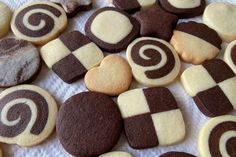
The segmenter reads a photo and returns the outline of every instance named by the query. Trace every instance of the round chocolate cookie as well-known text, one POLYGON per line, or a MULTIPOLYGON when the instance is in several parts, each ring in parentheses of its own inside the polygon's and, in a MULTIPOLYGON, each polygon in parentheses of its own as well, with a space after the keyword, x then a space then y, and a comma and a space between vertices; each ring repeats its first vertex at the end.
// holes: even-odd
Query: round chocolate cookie
POLYGON ((100 93, 92 92, 84 92, 71 97, 61 107, 57 121, 57 134, 60 141, 64 148, 71 154, 75 156, 84 157, 98 156, 102 154, 110 151, 115 145, 117 143, 121 133, 122 125, 122 121, 119 109, 112 99, 105 95, 100 93))
POLYGON ((230 66, 232 70, 236 73, 236 41, 231 42, 229 45, 228 45, 226 50, 225 51, 224 59, 229 66, 230 66))
POLYGON ((29 42, 23 40, 19 40, 15 38, 6 38, 1 40, 0 41, 0 87, 7 87, 12 86, 23 83, 27 81, 37 74, 38 71, 40 67, 40 56, 38 51, 36 47, 29 42))
POLYGON ((236 116, 226 115, 227 116, 222 116, 214 118, 207 122, 200 132, 199 137, 199 143, 198 141, 199 146, 199 150, 200 156, 205 157, 235 157, 236 153, 236 116))
POLYGON ((119 9, 111 7, 105 7, 98 10, 90 17, 86 23, 85 30, 86 33, 89 38, 104 50, 106 51, 113 52, 118 52, 125 49, 132 40, 138 35, 140 27, 138 21, 127 13, 119 9))
POLYGON ((160 157, 197 157, 195 156, 187 153, 181 152, 169 152, 165 153, 159 156, 160 157))
POLYGON ((160 3, 163 8, 167 11, 176 15, 180 18, 189 18, 201 15, 203 13, 206 6, 206 4, 205 0, 160 0, 160 3))

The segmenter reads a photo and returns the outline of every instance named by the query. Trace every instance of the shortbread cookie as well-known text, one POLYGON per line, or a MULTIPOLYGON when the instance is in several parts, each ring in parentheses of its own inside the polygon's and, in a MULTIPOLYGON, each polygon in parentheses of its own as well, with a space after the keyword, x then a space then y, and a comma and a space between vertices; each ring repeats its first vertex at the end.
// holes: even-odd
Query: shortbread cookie
POLYGON ((169 152, 165 153, 159 156, 160 157, 197 157, 195 156, 187 153, 181 152, 169 152))
POLYGON ((226 115, 227 116, 222 116, 214 118, 207 122, 200 132, 199 139, 199 152, 202 157, 235 157, 236 151, 236 116, 226 115))
POLYGON ((65 150, 74 156, 83 157, 87 157, 98 156, 102 154, 110 151, 114 147, 118 140, 120 136, 122 129, 122 119, 118 108, 111 98, 103 94, 94 92, 84 92, 71 97, 61 107, 57 121, 57 134, 59 139, 65 150))
POLYGON ((104 93, 113 96, 118 95, 128 89, 132 81, 132 74, 131 69, 127 61, 123 58, 117 55, 110 55, 106 57, 105 57, 100 66, 89 70, 85 76, 85 83, 87 87, 89 90, 104 93))
POLYGON ((119 151, 113 151, 115 152, 111 152, 98 156, 101 157, 132 157, 132 155, 128 154, 130 153, 119 151))
POLYGON ((226 114, 233 110, 236 110, 236 96, 235 98, 236 92, 236 77, 234 73, 227 64, 223 61, 219 59, 214 59, 205 62, 201 65, 194 66, 189 68, 182 73, 181 80, 183 85, 186 91, 194 100, 196 104, 202 113, 209 117, 213 117, 226 114))
POLYGON ((12 15, 12 11, 11 10, 7 5, 2 2, 0 2, 0 31, 1 29, 0 34, 0 38, 4 36, 9 32, 10 28, 10 23, 12 15))
POLYGON ((141 9, 143 10, 144 9, 148 9, 153 6, 157 3, 156 0, 113 0, 113 4, 116 5, 114 6, 129 13, 134 13, 141 10, 141 9))
POLYGON ((236 73, 236 41, 231 42, 229 45, 228 45, 224 55, 224 59, 229 66, 230 66, 232 70, 236 73))
POLYGON ((180 69, 181 64, 179 58, 177 54, 170 44, 163 40, 155 38, 146 37, 142 37, 137 39, 130 44, 127 49, 127 58, 130 65, 131 66, 134 78, 140 83, 141 83, 147 86, 159 86, 168 84, 171 82, 178 76, 180 69))
POLYGON ((177 52, 185 62, 196 64, 199 64, 205 61, 205 60, 209 60, 214 58, 219 54, 221 47, 222 41, 218 34, 215 31, 204 24, 191 21, 192 22, 182 23, 178 24, 175 30, 170 42, 173 46, 177 52))
POLYGON ((219 2, 215 3, 212 3, 207 6, 205 10, 203 15, 203 19, 204 23, 217 32, 221 37, 224 41, 229 42, 236 40, 236 28, 235 30, 236 25, 236 21, 234 20, 232 20, 236 18, 236 5, 224 2, 219 2))
POLYGON ((163 8, 167 11, 176 15, 180 18, 189 18, 201 15, 203 13, 206 6, 206 4, 205 0, 160 0, 160 3, 163 8))
POLYGON ((125 132, 129 143, 131 147, 138 149, 149 148, 154 147, 159 145, 164 146, 171 145, 179 142, 183 140, 185 136, 185 125, 182 114, 179 108, 178 108, 176 100, 168 89, 163 87, 157 87, 153 88, 141 89, 136 89, 128 91, 119 95, 118 100, 118 105, 120 109, 124 123, 125 132))
POLYGON ((1 112, 0 131, 0 142, 10 144, 16 144, 22 146, 32 146, 40 143, 46 139, 51 133, 54 129, 57 115, 57 104, 53 98, 48 92, 41 88, 33 85, 22 85, 18 86, 12 87, 3 91, 0 95, 0 108, 1 112))
POLYGON ((103 58, 103 54, 101 50, 92 42, 86 37, 84 35, 77 31, 71 31, 73 32, 66 33, 62 35, 58 38, 48 43, 44 46, 41 49, 41 55, 43 59, 49 68, 53 68, 52 69, 61 79, 67 83, 71 83, 79 79, 89 70, 95 66, 99 65, 99 64, 103 58))
POLYGON ((173 33, 173 30, 177 24, 178 18, 177 16, 169 13, 163 10, 160 6, 156 5, 151 8, 137 13, 134 15, 136 19, 140 22, 141 26, 140 31, 141 36, 150 36, 160 38, 165 40, 168 41, 170 40, 173 33))
POLYGON ((38 45, 42 45, 53 39, 54 39, 66 28, 67 24, 67 17, 65 11, 59 6, 58 5, 51 2, 33 2, 26 5, 21 6, 21 7, 16 10, 15 10, 11 23, 11 28, 13 32, 17 37, 31 42, 38 45))
POLYGON ((125 49, 132 40, 138 35, 140 27, 138 21, 131 16, 127 13, 116 8, 110 7, 105 7, 98 10, 90 17, 86 23, 85 30, 86 33, 89 38, 98 45, 104 50, 111 52, 118 52, 125 49))
POLYGON ((38 72, 40 68, 41 62, 39 53, 36 47, 29 42, 22 40, 21 40, 14 38, 5 38, 1 40, 0 41, 0 87, 7 87, 12 86, 23 83, 33 78, 38 72))
POLYGON ((68 17, 71 18, 75 16, 78 12, 82 11, 86 11, 91 9, 92 7, 92 0, 49 0, 52 2, 60 4, 63 8, 67 14, 68 17))

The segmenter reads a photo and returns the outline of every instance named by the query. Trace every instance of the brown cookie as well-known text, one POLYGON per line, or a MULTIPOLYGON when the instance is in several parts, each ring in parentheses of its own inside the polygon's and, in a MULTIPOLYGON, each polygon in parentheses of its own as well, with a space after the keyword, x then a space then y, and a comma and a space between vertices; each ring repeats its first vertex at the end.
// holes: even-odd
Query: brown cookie
POLYGON ((103 94, 94 92, 84 92, 71 97, 61 107, 57 121, 57 134, 60 141, 64 148, 71 154, 75 156, 81 157, 85 157, 98 156, 111 150, 117 142, 120 136, 122 127, 122 121, 120 113, 118 108, 111 98, 103 94))
POLYGON ((160 157, 197 157, 195 156, 187 153, 181 152, 169 152, 165 153, 159 156, 160 157))

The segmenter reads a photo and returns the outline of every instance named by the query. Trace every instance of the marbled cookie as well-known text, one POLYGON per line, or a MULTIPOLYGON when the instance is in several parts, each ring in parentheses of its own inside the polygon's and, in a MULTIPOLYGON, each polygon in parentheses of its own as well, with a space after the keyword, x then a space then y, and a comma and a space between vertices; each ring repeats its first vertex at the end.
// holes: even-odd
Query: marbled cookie
POLYGON ((178 24, 175 30, 170 42, 173 46, 177 52, 185 62, 196 64, 199 64, 206 60, 209 60, 214 58, 219 54, 221 47, 222 41, 218 34, 215 31, 204 24, 191 21, 191 22, 182 23, 178 24))
POLYGON ((163 8, 167 11, 176 15, 180 18, 189 18, 201 15, 203 13, 206 6, 206 4, 205 0, 160 0, 160 3, 163 8))
POLYGON ((230 43, 227 47, 225 51, 224 58, 224 59, 229 66, 230 66, 232 70, 236 73, 236 41, 234 41, 230 43))
POLYGON ((3 91, 0 95, 0 110, 1 114, 0 129, 0 142, 10 144, 16 144, 22 146, 32 146, 38 144, 46 139, 51 133, 54 129, 57 115, 57 104, 53 98, 48 92, 41 88, 36 86, 30 85, 21 85, 19 86, 12 87, 3 91))
POLYGON ((199 139, 199 152, 202 157, 235 157, 236 153, 236 116, 226 115, 227 116, 222 116, 214 118, 210 120, 205 125, 200 132, 199 139))
POLYGON ((169 152, 165 153, 159 156, 160 157, 197 157, 195 156, 187 153, 181 152, 169 152))
POLYGON ((180 60, 177 54, 174 49, 170 44, 163 40, 155 38, 146 37, 142 37, 137 39, 130 44, 127 49, 127 58, 130 65, 132 69, 133 75, 134 77, 138 82, 148 86, 160 86, 165 85, 170 83, 178 76, 180 69, 181 65, 180 60))
POLYGON ((201 65, 194 66, 189 68, 182 73, 181 80, 183 85, 186 91, 194 100, 196 104, 202 113, 209 117, 213 117, 226 114, 233 110, 236 110, 236 96, 235 98, 236 92, 236 78, 235 74, 225 62, 219 59, 214 59, 205 62, 201 65))
POLYGON ((127 61, 123 58, 117 55, 110 55, 106 57, 105 57, 100 66, 92 69, 87 72, 84 79, 86 85, 89 90, 104 93, 108 95, 115 96, 120 94, 128 89, 132 81, 132 74, 131 69, 127 61))
POLYGON ((17 37, 31 42, 38 45, 42 45, 47 43, 49 41, 56 38, 66 27, 67 25, 67 17, 65 11, 59 6, 58 5, 51 2, 33 2, 26 5, 24 5, 15 10, 11 23, 11 28, 13 32, 17 37))
POLYGON ((135 19, 127 13, 119 9, 111 7, 105 7, 100 9, 99 9, 90 17, 86 23, 85 28, 86 35, 94 42, 98 45, 104 50, 111 52, 118 52, 125 49, 132 40, 137 36, 139 32, 140 26, 137 20, 135 19))
POLYGON ((22 40, 21 40, 14 38, 5 38, 1 40, 0 41, 0 87, 7 87, 12 86, 23 83, 30 80, 31 79, 37 74, 40 68, 41 62, 40 55, 36 47, 29 42, 22 40))
POLYGON ((94 92, 83 92, 69 98, 61 107, 57 121, 57 134, 60 141, 65 150, 74 156, 83 157, 87 157, 98 156, 105 153, 110 151, 115 145, 118 141, 122 130, 122 121, 120 113, 118 108, 111 98, 103 94, 94 92))
POLYGON ((105 153, 105 154, 98 156, 101 157, 132 157, 132 155, 128 154, 130 153, 119 151, 115 151, 113 152, 105 153))
POLYGON ((153 6, 157 3, 156 0, 113 0, 113 4, 116 5, 114 6, 129 13, 134 13, 142 9, 147 9, 153 6))
POLYGON ((185 125, 182 114, 180 110, 177 105, 177 103, 171 92, 167 88, 161 87, 157 87, 153 88, 141 89, 136 89, 128 91, 119 95, 118 100, 118 105, 120 109, 124 123, 125 132, 130 146, 137 149, 141 149, 154 147, 159 145, 164 146, 171 145, 179 142, 184 139, 185 135, 185 125))
POLYGON ((58 38, 48 43, 41 48, 41 55, 43 59, 49 68, 53 68, 52 69, 61 79, 67 83, 71 83, 79 79, 89 70, 95 66, 99 65, 99 64, 103 58, 103 54, 102 52, 97 46, 81 33, 78 31, 71 31, 73 32, 66 33, 62 35, 58 38))
POLYGON ((10 23, 12 15, 12 11, 11 10, 7 5, 2 2, 0 2, 0 31, 1 29, 0 34, 0 38, 4 36, 9 32, 10 28, 10 23))

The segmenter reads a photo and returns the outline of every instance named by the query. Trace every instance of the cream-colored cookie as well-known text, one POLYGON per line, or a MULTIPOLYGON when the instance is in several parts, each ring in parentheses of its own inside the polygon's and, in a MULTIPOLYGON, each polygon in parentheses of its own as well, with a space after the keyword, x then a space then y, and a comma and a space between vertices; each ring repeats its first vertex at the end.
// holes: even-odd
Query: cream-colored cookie
POLYGON ((236 31, 235 26, 236 28, 236 21, 234 20, 236 17, 236 5, 225 2, 215 2, 217 3, 212 3, 207 6, 205 10, 203 15, 203 19, 204 23, 217 32, 225 42, 230 42, 236 39, 236 31))
POLYGON ((46 43, 51 40, 55 39, 62 32, 63 32, 67 25, 67 17, 65 11, 58 5, 51 2, 33 2, 26 5, 24 5, 19 8, 14 12, 13 17, 11 23, 11 28, 13 32, 17 37, 31 42, 38 45, 42 45, 46 43))
POLYGON ((0 109, 1 107, 0 114, 0 142, 10 144, 16 144, 22 146, 31 146, 39 144, 43 141, 51 134, 54 129, 57 115, 57 106, 56 102, 52 96, 48 92, 41 88, 33 85, 21 85, 19 86, 12 87, 5 90, 0 94, 0 109))
POLYGON ((100 157, 131 157, 133 156, 129 154, 129 153, 121 151, 112 151, 114 152, 110 152, 99 156, 100 157))
POLYGON ((118 95, 123 92, 127 90, 128 90, 132 80, 132 76, 131 69, 129 65, 125 59, 119 56, 115 55, 110 55, 106 57, 105 57, 101 63, 102 64, 98 67, 93 68, 86 73, 85 78, 85 83, 87 87, 89 90, 104 93, 113 96, 118 95))
POLYGON ((232 70, 236 73, 236 40, 234 41, 232 41, 227 47, 225 51, 224 58, 224 59, 229 66, 230 66, 232 70))
POLYGON ((11 10, 7 5, 2 2, 0 2, 0 31, 1 29, 0 34, 0 38, 4 36, 9 32, 10 28, 10 23, 12 15, 12 11, 11 10))

